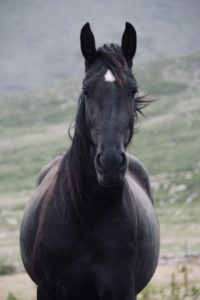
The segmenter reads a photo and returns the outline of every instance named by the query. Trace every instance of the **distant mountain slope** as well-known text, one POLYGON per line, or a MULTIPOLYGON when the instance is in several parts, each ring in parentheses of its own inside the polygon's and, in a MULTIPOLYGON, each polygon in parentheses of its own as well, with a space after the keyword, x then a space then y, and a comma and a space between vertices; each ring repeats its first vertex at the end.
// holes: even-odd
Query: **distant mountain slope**
POLYGON ((99 45, 105 42, 120 42, 122 32, 124 28, 124 24, 127 20, 133 23, 138 33, 138 53, 135 60, 136 64, 153 60, 193 53, 200 50, 200 37, 199 33, 200 21, 200 0, 135 0, 99 1, 87 0, 83 1, 79 0, 71 1, 61 0, 57 1, 51 0, 45 1, 37 0, 33 1, 19 0, 17 1, 0 1, 0 93, 6 94, 16 92, 32 90, 61 79, 72 77, 79 78, 83 70, 83 63, 79 47, 79 37, 80 29, 86 21, 90 21, 99 45))
POLYGON ((164 95, 168 96, 179 93, 184 92, 187 90, 193 92, 200 89, 200 52, 186 56, 179 56, 178 58, 174 58, 162 60, 155 61, 150 63, 144 64, 135 68, 136 72, 136 77, 138 81, 140 88, 153 95, 159 96, 164 95))

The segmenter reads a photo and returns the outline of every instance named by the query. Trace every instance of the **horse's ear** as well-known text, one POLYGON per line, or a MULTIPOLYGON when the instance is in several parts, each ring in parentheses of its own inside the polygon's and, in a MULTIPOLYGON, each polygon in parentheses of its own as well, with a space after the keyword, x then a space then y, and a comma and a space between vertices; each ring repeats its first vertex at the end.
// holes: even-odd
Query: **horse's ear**
POLYGON ((137 36, 135 28, 130 24, 131 23, 126 22, 125 30, 122 37, 121 47, 124 55, 126 59, 129 66, 131 67, 132 65, 132 60, 135 54, 137 46, 137 36))
POLYGON ((95 59, 96 57, 96 52, 95 39, 93 34, 90 28, 90 24, 88 23, 87 23, 82 27, 80 35, 81 49, 81 50, 86 62, 86 65, 91 65, 95 59))

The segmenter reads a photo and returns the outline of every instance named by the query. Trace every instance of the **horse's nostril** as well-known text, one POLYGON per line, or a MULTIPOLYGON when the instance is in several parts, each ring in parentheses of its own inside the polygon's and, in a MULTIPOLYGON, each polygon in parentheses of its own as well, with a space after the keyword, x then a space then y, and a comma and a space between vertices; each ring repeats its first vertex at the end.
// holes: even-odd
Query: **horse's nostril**
POLYGON ((126 167, 127 160, 126 155, 123 151, 121 154, 121 166, 119 167, 123 168, 126 167))
POLYGON ((96 157, 96 162, 99 167, 100 165, 100 154, 97 154, 96 157))
POLYGON ((121 165, 124 165, 125 161, 125 154, 123 153, 121 153, 121 165))
POLYGON ((95 159, 95 163, 97 168, 100 173, 104 172, 103 171, 103 168, 101 162, 101 154, 99 153, 98 152, 95 159))

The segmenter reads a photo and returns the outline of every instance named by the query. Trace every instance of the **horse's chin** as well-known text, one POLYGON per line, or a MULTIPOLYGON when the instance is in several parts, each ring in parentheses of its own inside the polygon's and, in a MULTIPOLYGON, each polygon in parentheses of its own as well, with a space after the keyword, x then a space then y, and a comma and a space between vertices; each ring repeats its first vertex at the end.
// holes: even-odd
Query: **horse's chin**
POLYGON ((97 177, 99 185, 103 187, 113 187, 117 186, 115 187, 122 185, 124 180, 124 175, 120 174, 113 176, 105 174, 101 174, 97 173, 97 177))

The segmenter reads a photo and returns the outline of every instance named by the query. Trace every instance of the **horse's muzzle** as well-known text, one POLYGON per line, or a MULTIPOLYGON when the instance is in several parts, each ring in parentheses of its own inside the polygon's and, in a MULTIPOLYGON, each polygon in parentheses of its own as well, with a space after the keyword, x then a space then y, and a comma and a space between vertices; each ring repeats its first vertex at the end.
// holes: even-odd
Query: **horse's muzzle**
POLYGON ((108 150, 101 153, 102 152, 97 152, 94 163, 95 163, 95 168, 96 170, 99 183, 103 185, 118 185, 123 181, 124 177, 127 167, 127 160, 125 152, 121 151, 112 150, 108 150))

